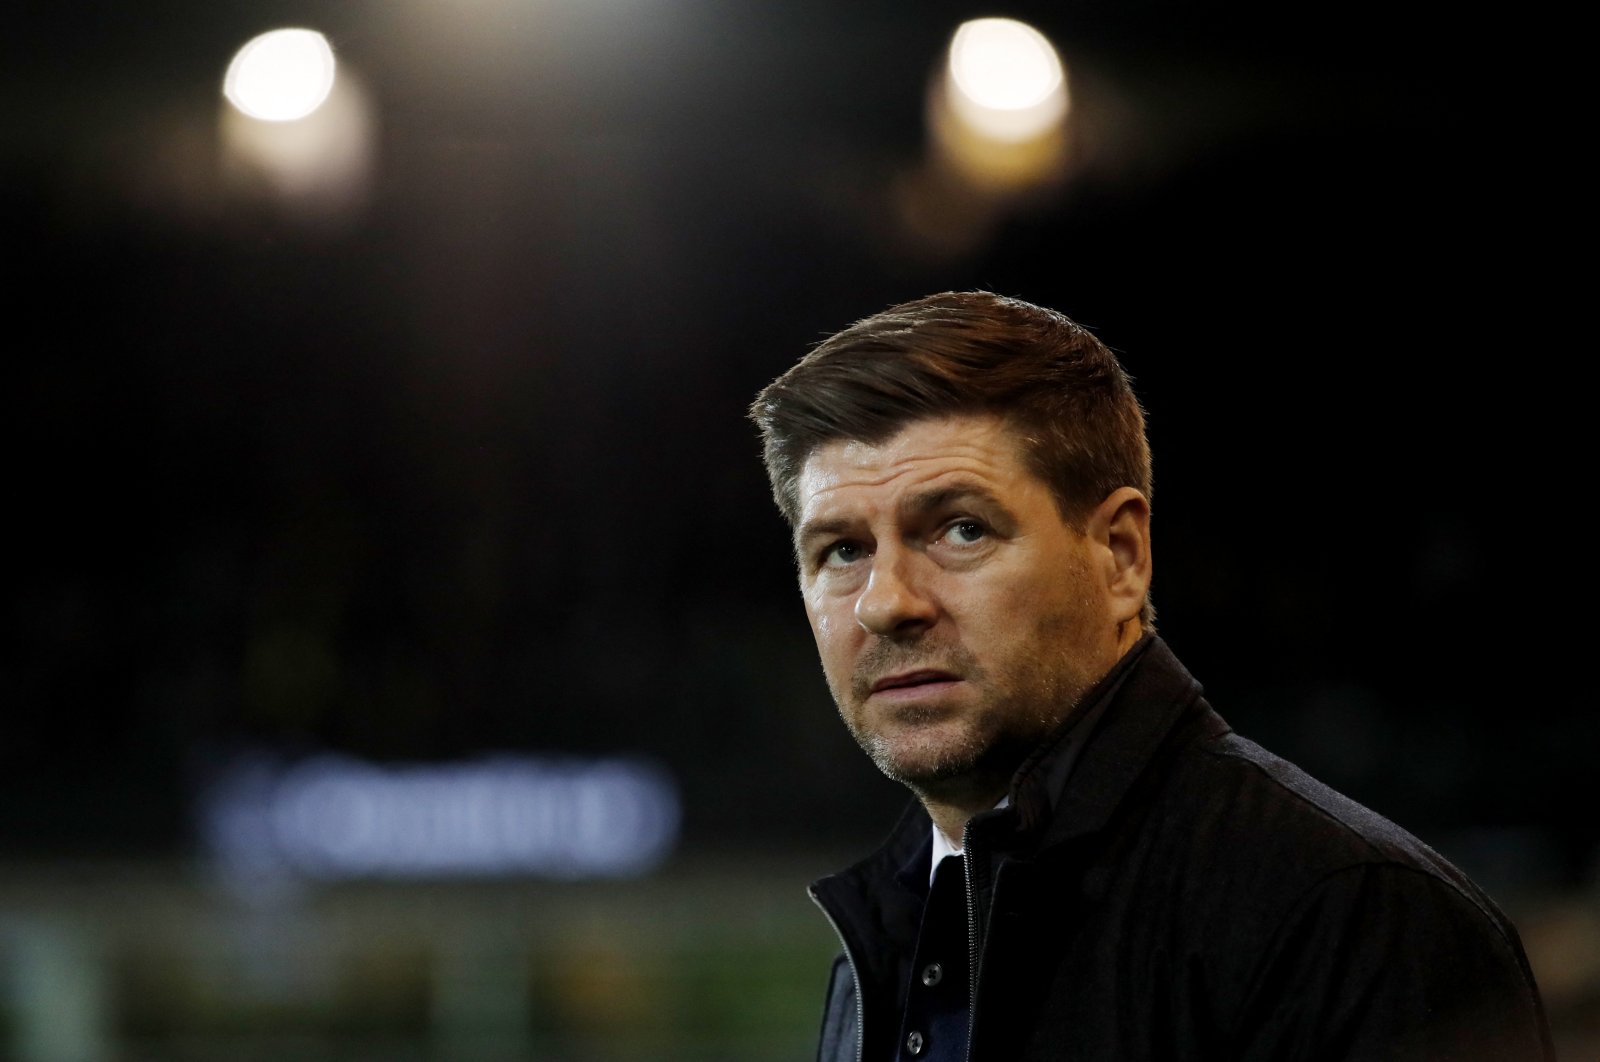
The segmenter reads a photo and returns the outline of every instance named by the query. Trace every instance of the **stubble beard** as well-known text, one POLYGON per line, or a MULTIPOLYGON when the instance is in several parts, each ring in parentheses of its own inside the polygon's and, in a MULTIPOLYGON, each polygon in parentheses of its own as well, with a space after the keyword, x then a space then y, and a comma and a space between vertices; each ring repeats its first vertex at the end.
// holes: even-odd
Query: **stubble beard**
POLYGON ((1023 761, 1071 714, 1090 684, 1066 658, 1054 661, 1054 668, 1038 660, 1015 675, 1015 688, 997 688, 992 676, 960 645, 940 647, 882 642, 868 650, 859 662, 849 690, 833 690, 842 717, 855 740, 883 774, 909 788, 919 799, 957 802, 1003 790, 1023 761), (959 710, 965 722, 956 735, 922 741, 930 728, 947 719, 953 710, 942 706, 908 706, 895 710, 895 727, 903 736, 893 737, 867 724, 867 703, 872 684, 882 675, 922 668, 937 669, 957 674, 978 693, 977 702, 959 710))

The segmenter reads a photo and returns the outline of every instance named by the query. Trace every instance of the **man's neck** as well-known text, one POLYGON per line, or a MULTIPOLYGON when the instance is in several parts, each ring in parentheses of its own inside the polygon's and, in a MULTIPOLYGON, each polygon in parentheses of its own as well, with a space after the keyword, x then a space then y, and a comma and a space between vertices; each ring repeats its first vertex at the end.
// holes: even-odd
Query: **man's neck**
POLYGON ((965 825, 975 816, 991 810, 998 806, 1007 794, 1004 785, 980 795, 976 795, 956 801, 947 801, 923 795, 922 802, 934 824, 953 848, 960 849, 964 846, 965 825))

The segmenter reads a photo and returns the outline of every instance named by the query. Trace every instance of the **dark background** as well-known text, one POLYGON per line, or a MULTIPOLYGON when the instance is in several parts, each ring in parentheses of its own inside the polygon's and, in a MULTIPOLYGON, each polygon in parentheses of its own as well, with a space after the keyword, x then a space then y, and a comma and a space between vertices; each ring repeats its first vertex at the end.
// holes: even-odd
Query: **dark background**
POLYGON ((497 0, 29 8, 9 41, 2 166, 10 330, 5 422, 11 543, 0 680, 0 844, 11 856, 182 855, 192 850, 192 795, 211 767, 238 749, 337 750, 387 762, 450 760, 492 751, 642 753, 667 763, 683 787, 688 852, 856 851, 882 833, 903 798, 848 742, 823 687, 744 405, 821 336, 894 302, 942 289, 981 287, 1063 309, 1120 351, 1147 405, 1156 462, 1156 596, 1162 632, 1234 725, 1441 846, 1493 886, 1571 886, 1595 872, 1588 764, 1599 736, 1563 643, 1578 614, 1562 512, 1563 370, 1538 335, 1548 291, 1529 241, 1555 211, 1523 150, 1525 60, 1511 26, 1390 5, 1317 9, 1149 2, 1013 5, 497 0), (960 250, 939 251, 896 226, 896 191, 925 156, 924 91, 955 23, 979 13, 1027 17, 1062 49, 1078 104, 1072 176, 960 250), (231 195, 217 177, 219 81, 232 51, 255 32, 298 23, 321 29, 373 97, 377 158, 363 208, 312 224, 265 200, 231 195))

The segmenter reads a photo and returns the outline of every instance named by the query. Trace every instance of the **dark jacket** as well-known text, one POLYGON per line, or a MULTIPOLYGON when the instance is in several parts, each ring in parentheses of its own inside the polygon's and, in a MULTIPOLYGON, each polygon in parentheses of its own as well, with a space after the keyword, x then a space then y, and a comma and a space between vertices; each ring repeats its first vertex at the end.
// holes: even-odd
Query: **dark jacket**
MULTIPOLYGON (((973 1060, 1448 1059, 1475 1062, 1554 1059, 1542 1007, 1516 931, 1492 902, 1459 871, 1407 832, 1234 733, 1202 698, 1200 687, 1158 638, 1146 637, 1087 699, 1105 707, 1068 780, 1059 765, 1063 734, 1037 753, 1014 778, 1010 806, 975 818, 967 829, 969 935, 976 972, 969 1057, 973 1060)), ((926 845, 930 820, 914 805, 876 855, 810 889, 841 938, 845 953, 834 963, 818 1056, 824 1062, 886 1062, 899 1056, 899 1026, 922 900, 902 874, 926 845)))

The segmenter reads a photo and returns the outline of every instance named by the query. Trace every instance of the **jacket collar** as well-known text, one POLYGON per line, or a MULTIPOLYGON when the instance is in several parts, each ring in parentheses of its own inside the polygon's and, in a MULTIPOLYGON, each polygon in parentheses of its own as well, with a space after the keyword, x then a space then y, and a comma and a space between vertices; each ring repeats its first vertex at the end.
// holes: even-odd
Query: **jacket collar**
POLYGON ((1156 634, 1145 634, 1087 696, 1075 719, 1024 763, 1013 780, 1013 802, 1019 809, 1017 829, 1042 849, 1100 831, 1171 733, 1188 718, 1202 710, 1201 687, 1156 634), (1061 754, 1068 742, 1087 742, 1081 754, 1066 758, 1061 754))

